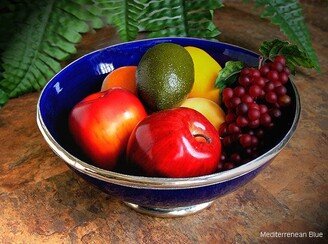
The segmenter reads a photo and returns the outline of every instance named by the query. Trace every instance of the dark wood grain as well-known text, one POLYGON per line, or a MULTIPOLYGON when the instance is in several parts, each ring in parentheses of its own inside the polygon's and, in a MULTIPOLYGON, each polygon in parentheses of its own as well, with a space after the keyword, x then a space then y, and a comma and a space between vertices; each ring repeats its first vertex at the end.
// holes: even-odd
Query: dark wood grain
MULTIPOLYGON (((328 128, 327 117, 327 65, 328 59, 327 10, 327 1, 303 1, 304 11, 312 37, 314 47, 318 54, 322 72, 318 73, 312 70, 299 70, 295 81, 301 95, 302 109, 301 120, 295 135, 284 150, 279 155, 261 174, 247 185, 228 195, 219 199, 209 208, 195 215, 174 219, 154 218, 134 212, 117 200, 103 193, 86 183, 69 170, 63 162, 47 146, 36 126, 35 113, 39 92, 29 94, 9 101, 0 112, 0 243, 102 243, 106 242, 119 243, 252 243, 263 242, 267 243, 288 241, 292 243, 317 241, 322 242, 327 239, 328 220, 327 133, 328 128), (273 239, 260 237, 260 231, 274 232, 305 232, 312 231, 324 233, 324 239, 273 239)), ((237 1, 226 1, 225 7, 215 12, 215 22, 222 32, 219 40, 239 45, 255 51, 263 40, 279 37, 284 38, 277 27, 258 17, 258 10, 237 1)), ((101 30, 85 34, 76 55, 65 64, 82 55, 96 49, 120 42, 117 34, 111 26, 101 30)))

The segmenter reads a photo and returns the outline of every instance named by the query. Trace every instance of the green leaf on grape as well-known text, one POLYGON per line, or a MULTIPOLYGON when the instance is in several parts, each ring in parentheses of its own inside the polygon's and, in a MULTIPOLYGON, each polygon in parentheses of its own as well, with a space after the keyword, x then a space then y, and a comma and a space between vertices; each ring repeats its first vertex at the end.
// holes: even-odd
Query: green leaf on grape
POLYGON ((237 77, 240 72, 243 68, 244 66, 243 62, 239 61, 228 61, 227 63, 226 61, 225 67, 220 71, 218 76, 215 82, 215 87, 220 89, 221 92, 225 87, 232 85, 237 79, 237 77))
POLYGON ((304 51, 299 49, 296 44, 292 44, 286 41, 282 41, 278 39, 276 39, 272 41, 264 41, 261 45, 259 49, 263 56, 273 61, 274 58, 279 55, 283 55, 284 56, 286 60, 286 64, 289 68, 294 75, 295 73, 295 69, 297 66, 301 66, 307 68, 315 68, 315 65, 309 57, 304 51))
POLYGON ((259 49, 263 56, 272 60, 278 55, 282 47, 287 46, 289 43, 286 41, 282 41, 278 39, 275 39, 271 41, 264 41, 261 45, 259 49))

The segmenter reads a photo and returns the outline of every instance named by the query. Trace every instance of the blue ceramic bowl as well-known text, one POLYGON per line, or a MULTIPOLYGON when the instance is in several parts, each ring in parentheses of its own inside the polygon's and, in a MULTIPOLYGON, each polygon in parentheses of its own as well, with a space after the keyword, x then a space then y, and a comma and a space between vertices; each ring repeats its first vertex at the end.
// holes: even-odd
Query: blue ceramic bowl
POLYGON ((95 51, 80 58, 66 67, 48 82, 41 93, 37 107, 37 123, 45 139, 54 152, 65 161, 68 166, 79 175, 92 184, 109 194, 116 196, 129 206, 138 211, 159 216, 180 216, 196 212, 210 205, 215 199, 244 185, 256 176, 279 152, 287 143, 295 131, 300 115, 300 102, 298 93, 292 81, 288 84, 293 103, 285 117, 283 125, 275 133, 274 140, 266 145, 267 149, 262 155, 248 163, 230 170, 200 177, 186 178, 162 178, 135 176, 105 170, 95 167, 86 159, 82 155, 74 143, 68 131, 68 114, 73 106, 89 94, 100 90, 102 80, 112 70, 125 65, 137 65, 145 52, 151 47, 159 43, 168 42, 179 44, 183 46, 196 46, 206 51, 223 66, 227 60, 240 60, 254 67, 258 61, 258 54, 236 46, 220 42, 191 38, 158 38, 119 44, 95 51))

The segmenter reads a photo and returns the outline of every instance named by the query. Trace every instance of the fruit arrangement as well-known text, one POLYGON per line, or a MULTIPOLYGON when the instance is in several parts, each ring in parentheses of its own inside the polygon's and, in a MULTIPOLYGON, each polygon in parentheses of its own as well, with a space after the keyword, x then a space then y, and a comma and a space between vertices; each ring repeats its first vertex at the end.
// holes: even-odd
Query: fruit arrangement
POLYGON ((258 67, 245 67, 240 61, 228 61, 222 69, 219 63, 203 50, 196 47, 184 47, 171 43, 163 43, 151 47, 143 56, 137 66, 126 66, 115 69, 106 76, 99 92, 89 95, 73 107, 69 115, 69 129, 75 141, 94 165, 109 170, 123 169, 127 173, 131 168, 142 175, 156 177, 192 177, 206 175, 236 167, 257 157, 261 152, 267 133, 282 122, 281 116, 292 102, 286 86, 290 73, 294 72, 295 62, 279 52, 265 60, 261 59, 258 67))

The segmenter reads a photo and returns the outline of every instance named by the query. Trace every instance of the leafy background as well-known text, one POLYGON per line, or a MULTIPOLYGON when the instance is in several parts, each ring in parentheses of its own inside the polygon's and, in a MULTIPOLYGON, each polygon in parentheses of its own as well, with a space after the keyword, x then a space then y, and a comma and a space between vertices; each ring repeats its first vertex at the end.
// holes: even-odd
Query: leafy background
MULTIPOLYGON (((221 0, 91 0, 16 0, 14 1, 0 1, 0 8, 0 107, 4 105, 9 98, 16 97, 25 93, 41 89, 50 78, 61 69, 60 62, 66 60, 77 51, 75 46, 82 40, 82 34, 94 29, 100 29, 107 25, 114 25, 122 41, 134 40, 139 33, 144 33, 149 37, 172 36, 190 36, 211 39, 218 39, 220 32, 213 22, 213 14, 215 10, 224 6, 221 0)), ((309 60, 308 67, 313 67, 319 70, 319 65, 302 12, 302 8, 297 0, 257 0, 251 1, 261 12, 261 17, 269 19, 273 24, 278 25, 289 41, 302 50, 309 60)))

